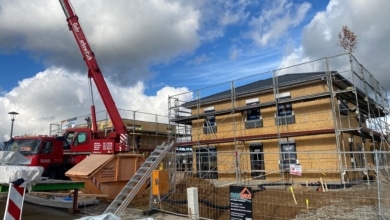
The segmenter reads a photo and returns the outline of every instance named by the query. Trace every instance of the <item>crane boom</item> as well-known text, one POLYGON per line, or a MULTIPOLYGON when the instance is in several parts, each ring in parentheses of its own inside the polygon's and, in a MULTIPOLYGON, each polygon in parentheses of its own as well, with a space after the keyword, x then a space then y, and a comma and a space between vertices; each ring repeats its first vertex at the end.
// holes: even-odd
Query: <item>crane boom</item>
MULTIPOLYGON (((68 25, 74 36, 88 68, 88 77, 93 79, 100 95, 106 108, 115 130, 115 139, 119 140, 120 145, 119 147, 119 151, 128 151, 128 138, 126 126, 125 126, 109 90, 102 73, 95 58, 94 54, 90 47, 85 35, 82 29, 78 20, 78 17, 75 13, 71 5, 69 0, 59 0, 65 14, 68 25)), ((92 114, 94 120, 94 111, 92 114)))

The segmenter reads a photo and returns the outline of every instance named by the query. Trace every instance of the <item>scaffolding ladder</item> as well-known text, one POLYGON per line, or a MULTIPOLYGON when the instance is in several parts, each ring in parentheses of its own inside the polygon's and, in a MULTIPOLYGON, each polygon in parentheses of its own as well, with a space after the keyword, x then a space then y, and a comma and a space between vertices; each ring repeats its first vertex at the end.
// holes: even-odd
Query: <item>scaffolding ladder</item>
POLYGON ((111 213, 118 216, 125 210, 132 200, 137 194, 142 186, 146 183, 146 181, 150 179, 150 176, 153 170, 156 169, 159 164, 170 150, 174 142, 170 143, 172 144, 166 145, 164 143, 156 147, 155 149, 133 176, 103 213, 111 213))

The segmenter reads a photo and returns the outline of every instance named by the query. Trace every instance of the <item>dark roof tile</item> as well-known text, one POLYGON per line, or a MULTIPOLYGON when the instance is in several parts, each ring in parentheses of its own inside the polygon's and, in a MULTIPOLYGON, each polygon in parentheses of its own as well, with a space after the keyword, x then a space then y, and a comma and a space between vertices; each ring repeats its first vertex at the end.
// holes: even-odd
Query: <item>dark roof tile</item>
MULTIPOLYGON (((278 87, 289 85, 297 83, 301 83, 314 80, 325 76, 327 72, 309 72, 307 73, 294 73, 282 75, 277 78, 278 87)), ((273 88, 274 86, 274 78, 270 78, 266 79, 260 80, 241 86, 235 88, 235 93, 237 97, 256 92, 258 92, 273 88)), ((206 104, 210 102, 213 102, 226 99, 231 97, 231 90, 227 90, 222 92, 216 93, 212 95, 201 98, 200 101, 201 104, 206 104)), ((197 100, 194 100, 183 104, 184 107, 190 107, 197 104, 197 100)))

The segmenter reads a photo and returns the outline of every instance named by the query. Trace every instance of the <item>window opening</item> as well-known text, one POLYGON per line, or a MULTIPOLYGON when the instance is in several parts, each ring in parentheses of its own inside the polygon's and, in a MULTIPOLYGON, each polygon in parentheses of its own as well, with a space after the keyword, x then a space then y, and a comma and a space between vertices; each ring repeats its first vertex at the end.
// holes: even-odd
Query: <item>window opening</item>
POLYGON ((192 164, 193 158, 192 151, 192 147, 188 146, 190 147, 180 147, 176 148, 176 161, 177 171, 191 171, 192 169, 192 164))
MULTIPOLYGON (((288 116, 293 114, 292 103, 278 103, 278 116, 288 116)), ((281 99, 278 100, 281 101, 285 99, 289 98, 291 97, 285 97, 281 99)))
POLYGON ((283 125, 295 123, 295 117, 292 105, 292 102, 289 100, 291 99, 290 92, 283 92, 285 93, 278 94, 276 98, 277 98, 278 102, 277 106, 277 110, 275 120, 276 125, 283 125))
POLYGON ((297 160, 296 145, 295 143, 282 143, 281 145, 282 159, 282 163, 281 163, 283 171, 289 171, 290 165, 291 164, 297 164, 297 160))
POLYGON ((217 159, 217 152, 215 147, 211 148, 200 148, 196 149, 196 153, 197 171, 197 175, 199 178, 210 179, 216 179, 218 178, 217 159))
MULTIPOLYGON (((209 115, 205 117, 204 127, 205 125, 205 127, 210 126, 214 126, 216 124, 215 115, 209 115)), ((216 112, 213 110, 209 110, 204 112, 205 114, 210 113, 216 112)))
MULTIPOLYGON (((252 120, 256 120, 260 119, 260 108, 255 108, 257 109, 251 109, 247 111, 247 119, 248 121, 252 120)), ((255 102, 251 103, 248 103, 247 106, 254 106, 259 105, 259 102, 255 102)))
POLYGON ((254 144, 250 144, 250 149, 251 169, 251 176, 255 179, 265 179, 265 174, 264 170, 265 170, 264 156, 263 151, 263 147, 261 143, 258 143, 254 144))

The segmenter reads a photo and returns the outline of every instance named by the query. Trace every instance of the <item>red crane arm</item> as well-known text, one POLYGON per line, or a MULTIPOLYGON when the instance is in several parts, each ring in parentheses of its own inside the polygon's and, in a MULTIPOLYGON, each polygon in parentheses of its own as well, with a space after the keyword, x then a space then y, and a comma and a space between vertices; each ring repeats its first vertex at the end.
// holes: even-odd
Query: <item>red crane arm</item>
MULTIPOLYGON (((83 56, 85 62, 88 68, 88 77, 93 79, 101 97, 113 124, 117 136, 125 133, 127 138, 127 130, 117 109, 114 101, 109 90, 93 53, 78 20, 78 17, 75 13, 69 1, 70 0, 59 0, 64 12, 65 13, 69 28, 73 33, 80 50, 83 56)), ((121 139, 123 138, 121 135, 121 139)))

